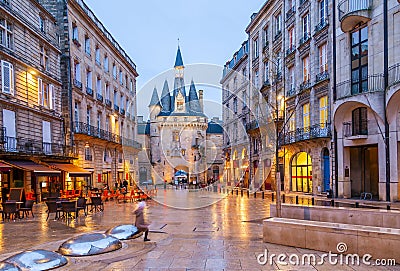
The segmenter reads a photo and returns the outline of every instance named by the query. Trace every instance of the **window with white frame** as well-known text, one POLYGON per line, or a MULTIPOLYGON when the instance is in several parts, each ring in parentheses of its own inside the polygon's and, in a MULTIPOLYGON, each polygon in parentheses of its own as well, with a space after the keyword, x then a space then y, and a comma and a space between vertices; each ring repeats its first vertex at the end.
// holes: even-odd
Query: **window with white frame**
POLYGON ((264 81, 265 83, 269 83, 269 63, 267 60, 264 64, 264 81))
POLYGON ((253 59, 257 58, 259 55, 259 41, 258 37, 257 37, 253 39, 253 59))
POLYGON ((81 66, 79 62, 75 62, 74 65, 74 74, 76 83, 81 83, 81 66))
POLYGON ((320 20, 320 24, 323 25, 327 22, 328 10, 328 0, 321 0, 319 3, 319 10, 320 20))
POLYGON ((327 51, 327 47, 326 43, 319 47, 319 71, 320 73, 325 72, 328 70, 328 66, 327 51))
POLYGON ((119 101, 118 97, 118 93, 115 89, 114 94, 114 105, 118 106, 119 101))
POLYGON ((109 116, 106 116, 105 123, 105 131, 108 132, 109 132, 109 116))
POLYGON ((46 83, 40 78, 38 78, 38 104, 41 106, 51 109, 55 109, 55 99, 54 86, 51 84, 46 83))
POLYGON ((2 88, 2 92, 5 93, 9 94, 14 95, 14 72, 13 65, 9 62, 2 60, 1 63, 1 70, 2 88))
POLYGON ((9 152, 13 152, 17 151, 16 125, 16 116, 15 111, 12 111, 5 109, 2 110, 3 120, 2 126, 5 127, 6 131, 6 136, 5 140, 4 149, 9 152))
POLYGON ((303 67, 303 82, 308 82, 309 79, 310 81, 310 71, 309 60, 309 56, 307 56, 302 59, 303 67))
POLYGON ((85 50, 86 54, 90 56, 91 54, 91 45, 90 38, 87 36, 85 36, 85 50))
POLYGON ((42 121, 42 136, 43 148, 43 152, 46 154, 50 154, 52 153, 51 142, 52 142, 51 137, 51 123, 47 121, 42 121))
POLYGON ((310 35, 310 14, 308 13, 302 17, 302 34, 303 42, 309 39, 310 35))
POLYGON ((46 33, 46 19, 41 16, 39 16, 39 28, 42 33, 46 33))
POLYGON ((114 62, 113 67, 113 71, 112 69, 114 79, 117 79, 117 68, 114 62))
POLYGON ((91 123, 91 108, 89 107, 87 107, 86 117, 87 117, 86 121, 89 126, 91 123))
POLYGON ((93 83, 92 80, 92 71, 88 70, 87 69, 86 83, 86 87, 90 89, 92 89, 93 85, 91 84, 93 83))
POLYGON ((9 49, 12 49, 13 39, 13 31, 12 24, 8 21, 2 18, 0 18, 0 39, 1 45, 9 49))
POLYGON ((244 109, 247 105, 247 94, 245 89, 242 93, 242 97, 243 107, 244 109))
POLYGON ((104 71, 107 72, 109 71, 109 60, 107 55, 105 55, 104 58, 103 63, 104 67, 104 71))
POLYGON ((302 106, 303 120, 303 128, 307 128, 310 127, 310 105, 311 104, 307 103, 302 106))
POLYGON ((269 31, 269 27, 270 26, 266 25, 263 30, 263 45, 264 47, 268 46, 268 42, 269 38, 268 35, 269 31))
POLYGON ((319 99, 319 108, 320 126, 321 128, 325 128, 327 124, 328 120, 328 97, 326 96, 324 96, 319 99))
POLYGON ((133 86, 133 81, 134 80, 130 79, 130 92, 133 92, 133 88, 134 84, 133 86))
POLYGON ((40 65, 47 71, 48 71, 50 66, 49 63, 49 59, 48 50, 46 49, 42 46, 40 46, 40 65))
POLYGON ((97 46, 95 50, 95 58, 96 64, 101 65, 100 54, 100 48, 97 46))
POLYGON ((275 36, 279 35, 281 33, 282 21, 282 17, 281 13, 279 13, 274 16, 275 26, 275 36))

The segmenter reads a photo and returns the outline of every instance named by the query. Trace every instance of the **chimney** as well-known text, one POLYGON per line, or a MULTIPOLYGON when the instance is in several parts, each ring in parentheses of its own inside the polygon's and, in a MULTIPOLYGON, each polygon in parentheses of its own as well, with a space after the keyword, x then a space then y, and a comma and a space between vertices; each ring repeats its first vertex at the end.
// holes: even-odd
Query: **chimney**
POLYGON ((202 112, 204 112, 203 99, 203 90, 199 90, 199 101, 202 112))

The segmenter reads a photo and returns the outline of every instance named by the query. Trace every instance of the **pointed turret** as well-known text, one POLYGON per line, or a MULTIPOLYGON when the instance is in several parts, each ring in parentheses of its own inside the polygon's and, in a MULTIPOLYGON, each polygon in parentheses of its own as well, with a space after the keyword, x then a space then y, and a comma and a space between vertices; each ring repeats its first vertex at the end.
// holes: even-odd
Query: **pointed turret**
POLYGON ((149 107, 159 105, 157 106, 161 106, 160 103, 157 90, 156 87, 153 90, 152 97, 150 102, 149 107))
POLYGON ((168 84, 167 80, 165 80, 161 96, 161 99, 162 111, 166 112, 170 112, 171 110, 171 98, 168 84))
POLYGON ((176 59, 174 67, 175 68, 181 67, 184 68, 183 61, 181 53, 180 47, 178 44, 177 56, 176 54, 176 59))
POLYGON ((196 89, 195 85, 193 80, 192 79, 190 87, 188 100, 189 100, 190 107, 191 111, 196 113, 200 113, 202 112, 196 89))

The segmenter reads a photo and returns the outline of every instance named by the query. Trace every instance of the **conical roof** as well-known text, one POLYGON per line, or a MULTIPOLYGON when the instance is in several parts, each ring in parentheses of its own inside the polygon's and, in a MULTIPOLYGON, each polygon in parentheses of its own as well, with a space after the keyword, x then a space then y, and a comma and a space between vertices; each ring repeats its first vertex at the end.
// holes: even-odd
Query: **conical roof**
POLYGON ((155 106, 156 105, 160 106, 160 103, 157 90, 156 87, 153 90, 152 97, 150 102, 149 107, 151 106, 155 106))
POLYGON ((167 80, 165 80, 162 92, 161 97, 162 110, 166 112, 169 112, 171 109, 171 100, 169 88, 167 80))
POLYGON ((177 67, 183 67, 184 65, 183 66, 183 61, 180 48, 178 45, 177 56, 176 54, 176 59, 174 67, 176 68, 177 67))
POLYGON ((189 102, 191 111, 194 112, 198 113, 202 112, 196 89, 193 79, 191 82, 189 93, 189 102))

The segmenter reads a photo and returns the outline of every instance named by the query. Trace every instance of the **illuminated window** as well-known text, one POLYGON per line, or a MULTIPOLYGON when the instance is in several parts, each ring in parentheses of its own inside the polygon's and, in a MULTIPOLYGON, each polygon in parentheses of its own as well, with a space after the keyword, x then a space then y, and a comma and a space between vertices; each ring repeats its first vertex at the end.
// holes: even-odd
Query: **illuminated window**
POLYGON ((307 128, 310 127, 310 104, 308 103, 306 104, 304 104, 302 108, 303 110, 303 128, 307 128))
POLYGON ((328 97, 326 96, 324 96, 319 99, 319 103, 320 119, 320 126, 321 128, 325 128, 328 120, 328 97))

